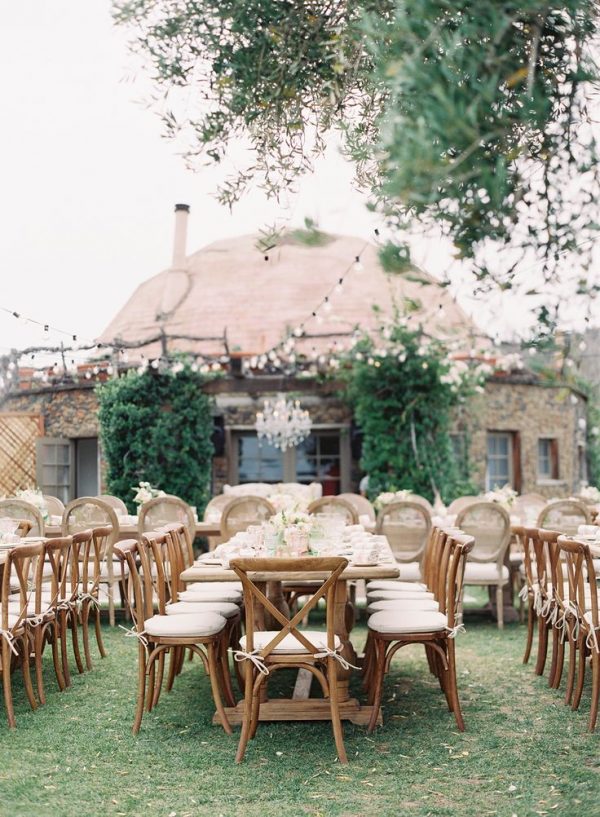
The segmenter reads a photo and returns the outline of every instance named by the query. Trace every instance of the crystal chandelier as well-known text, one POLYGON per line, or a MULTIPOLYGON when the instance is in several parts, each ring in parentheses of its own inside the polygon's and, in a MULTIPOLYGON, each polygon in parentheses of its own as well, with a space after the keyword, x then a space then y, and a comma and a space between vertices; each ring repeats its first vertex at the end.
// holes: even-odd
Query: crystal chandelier
POLYGON ((255 426, 259 439, 265 437, 269 443, 284 451, 288 448, 297 446, 310 434, 311 424, 311 419, 308 411, 302 410, 299 401, 286 401, 282 395, 278 395, 275 401, 265 400, 262 412, 257 412, 255 426))

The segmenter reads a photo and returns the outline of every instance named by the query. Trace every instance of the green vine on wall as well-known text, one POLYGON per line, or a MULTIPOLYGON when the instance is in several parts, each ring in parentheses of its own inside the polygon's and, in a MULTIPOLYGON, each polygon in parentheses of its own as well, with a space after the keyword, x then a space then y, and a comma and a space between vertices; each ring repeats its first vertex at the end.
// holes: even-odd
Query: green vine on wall
POLYGON ((446 503, 462 493, 472 493, 472 487, 454 453, 450 433, 453 413, 466 397, 480 387, 483 371, 464 362, 451 359, 443 343, 400 324, 381 328, 378 341, 366 336, 359 340, 345 362, 340 374, 347 384, 345 396, 363 433, 361 465, 369 477, 369 494, 372 498, 384 491, 407 489, 433 500, 437 492, 446 503))
POLYGON ((107 467, 107 487, 109 492, 121 497, 133 512, 134 508, 132 488, 142 480, 197 507, 200 516, 209 498, 213 449, 212 436, 213 424, 210 399, 202 392, 203 377, 187 367, 176 373, 159 373, 149 370, 143 373, 131 371, 125 376, 98 386, 100 436, 107 467))

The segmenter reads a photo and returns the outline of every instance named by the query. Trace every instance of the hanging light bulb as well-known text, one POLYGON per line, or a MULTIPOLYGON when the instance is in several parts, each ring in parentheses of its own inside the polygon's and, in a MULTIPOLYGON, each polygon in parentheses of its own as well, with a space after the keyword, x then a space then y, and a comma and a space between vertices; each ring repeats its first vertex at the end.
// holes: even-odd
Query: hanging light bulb
POLYGON ((361 261, 360 256, 357 255, 355 258, 355 263, 354 261, 353 267, 354 271, 358 273, 362 272, 364 269, 364 267, 361 261))

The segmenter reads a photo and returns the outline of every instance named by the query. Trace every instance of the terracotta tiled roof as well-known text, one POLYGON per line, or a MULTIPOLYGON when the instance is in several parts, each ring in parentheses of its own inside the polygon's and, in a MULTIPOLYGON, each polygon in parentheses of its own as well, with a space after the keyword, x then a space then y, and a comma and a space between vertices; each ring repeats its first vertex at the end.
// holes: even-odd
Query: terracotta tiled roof
MULTIPOLYGON (((304 322, 307 334, 321 337, 302 339, 303 352, 315 347, 319 351, 329 346, 333 333, 340 333, 340 340, 357 326, 368 328, 378 323, 372 307, 379 307, 383 314, 391 314, 395 303, 401 308, 405 297, 421 305, 410 320, 427 324, 432 335, 465 337, 479 333, 445 288, 423 273, 418 276, 431 282, 427 286, 398 275, 385 274, 377 259, 377 248, 356 237, 335 236, 319 247, 288 239, 266 255, 256 247, 256 237, 248 235, 216 242, 187 257, 184 269, 165 270, 141 284, 105 330, 100 340, 110 342, 116 338, 135 342, 153 336, 164 326, 165 333, 220 338, 226 333, 230 351, 259 355, 277 344, 293 328, 304 322), (342 289, 331 296, 331 312, 321 311, 323 322, 311 317, 312 311, 347 272, 342 289), (348 271, 356 256, 360 256, 363 271, 348 271)), ((169 341, 169 348, 221 355, 225 349, 221 340, 191 341, 169 341)), ((142 350, 148 356, 160 355, 160 344, 142 350)))

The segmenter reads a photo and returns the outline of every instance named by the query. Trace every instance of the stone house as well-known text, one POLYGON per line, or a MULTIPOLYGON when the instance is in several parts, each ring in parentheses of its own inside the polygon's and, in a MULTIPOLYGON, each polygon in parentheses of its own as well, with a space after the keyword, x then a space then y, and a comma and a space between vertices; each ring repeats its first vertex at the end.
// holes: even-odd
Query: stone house
MULTIPOLYGON (((314 367, 347 346, 358 326, 368 331, 407 302, 411 306, 406 320, 461 348, 484 354, 491 345, 444 288, 424 273, 413 276, 388 275, 381 268, 375 246, 356 238, 325 235, 314 230, 296 231, 271 248, 251 235, 215 243, 189 256, 185 250, 188 208, 177 204, 173 265, 141 285, 111 322, 99 340, 112 355, 104 357, 90 370, 64 378, 50 373, 46 382, 34 381, 21 369, 18 385, 5 395, 0 406, 0 440, 10 440, 3 430, 11 417, 30 417, 38 423, 27 445, 35 447, 35 472, 29 476, 46 492, 65 499, 102 492, 102 456, 98 444, 96 382, 132 365, 158 365, 175 351, 193 356, 200 368, 220 368, 225 375, 205 385, 214 398, 215 444, 213 491, 218 494, 226 482, 322 482, 324 494, 357 490, 360 475, 360 433, 334 382, 320 383, 292 365, 294 359, 311 360, 314 367), (301 395, 302 406, 311 412, 311 434, 301 445, 284 453, 258 440, 253 423, 265 397, 292 392, 301 395)), ((482 489, 510 483, 521 493, 533 491, 549 496, 570 495, 585 478, 585 397, 567 386, 548 385, 529 371, 491 375, 482 394, 456 415, 453 437, 455 453, 482 489)), ((20 486, 3 482, 0 494, 20 486)))

